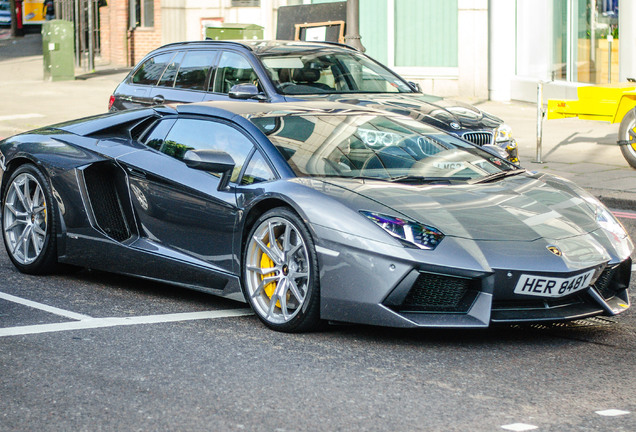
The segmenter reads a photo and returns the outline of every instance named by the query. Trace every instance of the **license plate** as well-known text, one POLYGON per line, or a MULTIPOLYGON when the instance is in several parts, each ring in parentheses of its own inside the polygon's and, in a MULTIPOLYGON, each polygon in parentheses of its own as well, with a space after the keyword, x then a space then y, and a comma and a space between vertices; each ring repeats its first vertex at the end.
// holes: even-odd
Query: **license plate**
POLYGON ((595 270, 589 270, 591 271, 566 278, 547 277, 539 275, 530 275, 522 274, 514 290, 514 294, 520 294, 547 297, 561 297, 587 288, 591 283, 595 270))

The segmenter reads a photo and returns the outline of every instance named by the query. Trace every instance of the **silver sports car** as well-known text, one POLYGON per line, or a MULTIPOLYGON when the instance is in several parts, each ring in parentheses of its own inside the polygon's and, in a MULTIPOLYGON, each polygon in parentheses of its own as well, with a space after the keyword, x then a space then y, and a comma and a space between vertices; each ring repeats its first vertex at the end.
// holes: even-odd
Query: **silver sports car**
POLYGON ((47 274, 65 263, 160 280, 249 303, 257 315, 268 327, 283 331, 308 331, 325 321, 362 323, 400 327, 484 327, 496 322, 562 321, 598 315, 615 315, 627 309, 633 245, 622 226, 598 200, 565 179, 525 171, 482 148, 404 116, 355 106, 328 102, 266 103, 222 102, 151 108, 87 118, 28 132, 0 142, 2 232, 8 255, 20 272, 47 274))

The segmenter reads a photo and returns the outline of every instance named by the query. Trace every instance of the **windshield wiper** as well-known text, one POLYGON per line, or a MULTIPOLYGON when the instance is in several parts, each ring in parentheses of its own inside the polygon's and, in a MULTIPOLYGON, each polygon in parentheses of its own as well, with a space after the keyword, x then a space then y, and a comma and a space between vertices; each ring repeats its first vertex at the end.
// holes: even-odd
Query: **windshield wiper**
POLYGON ((445 184, 450 184, 456 181, 466 181, 470 179, 470 177, 435 177, 423 176, 405 175, 403 176, 394 177, 385 179, 390 182, 407 183, 432 184, 436 183, 445 184))
POLYGON ((526 172, 526 170, 522 168, 517 168, 519 169, 515 169, 493 173, 477 179, 471 182, 473 184, 486 183, 501 179, 507 177, 517 175, 526 172))

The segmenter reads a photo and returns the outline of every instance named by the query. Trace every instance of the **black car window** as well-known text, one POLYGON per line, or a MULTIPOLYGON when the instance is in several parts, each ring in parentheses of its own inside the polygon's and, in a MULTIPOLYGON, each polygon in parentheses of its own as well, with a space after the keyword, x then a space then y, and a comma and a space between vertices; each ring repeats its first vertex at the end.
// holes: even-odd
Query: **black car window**
POLYGON ((242 133, 227 124, 210 120, 190 119, 179 119, 178 118, 158 150, 177 159, 182 160, 186 152, 193 149, 208 149, 224 151, 230 155, 236 164, 229 181, 236 182, 247 157, 253 148, 251 141, 242 133))
POLYGON ((258 84, 257 76, 252 67, 245 57, 237 53, 227 51, 222 53, 216 73, 213 85, 213 92, 228 94, 233 85, 242 84, 258 84))
POLYGON ((136 71, 131 80, 133 84, 139 84, 152 85, 156 84, 166 67, 169 63, 174 54, 173 51, 155 56, 149 59, 136 71))
POLYGON ((158 83, 158 86, 165 87, 173 87, 176 74, 182 59, 183 59, 183 52, 179 52, 172 60, 165 69, 158 83))
POLYGON ((176 81, 174 85, 175 88, 182 88, 194 90, 205 90, 206 80, 209 71, 212 66, 216 55, 216 51, 189 51, 181 63, 176 81))
POLYGON ((174 117, 173 119, 165 119, 158 122, 146 135, 141 138, 141 142, 147 146, 159 151, 161 147, 168 132, 173 125, 175 121, 174 117))
POLYGON ((262 154, 258 151, 256 151, 250 160, 248 164, 241 180, 241 185, 247 185, 269 181, 275 179, 275 176, 262 154))

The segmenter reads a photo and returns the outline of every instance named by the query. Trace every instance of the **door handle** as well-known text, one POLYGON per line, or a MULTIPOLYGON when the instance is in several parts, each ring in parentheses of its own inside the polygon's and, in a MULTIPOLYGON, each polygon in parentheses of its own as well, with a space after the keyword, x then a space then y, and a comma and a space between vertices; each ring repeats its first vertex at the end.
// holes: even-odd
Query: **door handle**
POLYGON ((152 98, 153 103, 158 104, 163 104, 165 100, 165 98, 161 95, 157 95, 152 98))
POLYGON ((146 177, 146 173, 143 171, 133 168, 128 167, 127 169, 129 173, 131 176, 143 179, 147 178, 146 177))

